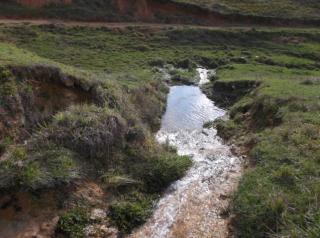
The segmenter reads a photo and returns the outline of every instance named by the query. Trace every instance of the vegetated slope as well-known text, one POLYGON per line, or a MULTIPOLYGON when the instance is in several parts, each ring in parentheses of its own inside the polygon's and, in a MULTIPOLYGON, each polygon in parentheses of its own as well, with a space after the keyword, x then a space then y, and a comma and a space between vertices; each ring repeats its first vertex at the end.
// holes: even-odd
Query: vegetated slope
MULTIPOLYGON (((107 210, 101 204, 112 201, 109 216, 111 223, 125 233, 144 222, 150 213, 152 202, 169 183, 181 176, 189 164, 189 159, 175 156, 173 148, 158 146, 154 143, 150 127, 156 128, 163 108, 165 91, 161 83, 162 74, 160 68, 170 64, 176 66, 168 72, 173 79, 184 82, 192 81, 195 76, 197 64, 209 68, 217 68, 217 77, 211 77, 212 85, 208 85, 206 92, 219 104, 231 107, 231 121, 217 123, 220 135, 242 146, 250 156, 250 162, 230 210, 235 213, 234 226, 241 237, 255 237, 282 236, 311 237, 319 234, 319 149, 320 109, 319 104, 320 78, 319 63, 320 32, 316 29, 281 29, 213 30, 186 28, 155 29, 130 27, 123 29, 54 26, 28 26, 22 25, 8 27, 0 26, 0 59, 4 66, 1 70, 1 110, 5 109, 9 116, 11 101, 25 95, 38 95, 45 100, 53 94, 38 94, 31 82, 50 82, 61 88, 85 92, 87 105, 79 105, 77 100, 72 101, 71 108, 57 108, 58 112, 47 109, 54 114, 32 130, 33 134, 27 138, 28 144, 20 144, 19 136, 12 138, 12 133, 1 139, 1 148, 5 161, 1 163, 1 189, 16 196, 16 191, 32 190, 42 202, 45 194, 52 187, 63 192, 57 213, 60 217, 57 230, 61 233, 83 235, 85 227, 92 225, 99 231, 99 222, 88 219, 92 207, 101 207, 107 210), (106 197, 93 202, 92 198, 78 199, 73 187, 86 187, 83 176, 98 184, 106 197), (42 63, 45 67, 34 66, 42 63)), ((0 211, 2 219, 16 202, 12 198, 13 204, 0 211)), ((1 232, 5 232, 8 226, 4 226, 1 232)))
POLYGON ((272 17, 283 18, 311 18, 309 19, 315 18, 320 19, 320 5, 319 1, 315 0, 306 1, 300 0, 273 0, 269 1, 265 0, 244 0, 240 1, 236 0, 174 0, 175 2, 192 4, 218 12, 225 14, 236 14, 258 16, 272 17))
POLYGON ((311 1, 303 2, 299 3, 294 1, 274 1, 266 3, 259 1, 253 2, 234 2, 228 1, 202 2, 194 1, 152 0, 97 0, 89 1, 75 0, 71 1, 23 0, 8 0, 0 2, 0 16, 11 18, 49 18, 86 21, 135 21, 192 24, 215 25, 253 24, 262 25, 290 26, 307 25, 307 24, 316 25, 319 23, 319 3, 311 1))
MULTIPOLYGON (((83 237, 85 226, 93 223, 87 218, 92 206, 104 209, 113 201, 110 214, 113 218, 113 225, 117 225, 122 232, 127 232, 144 221, 150 212, 152 203, 169 184, 182 176, 191 163, 187 157, 176 156, 173 149, 156 144, 151 132, 159 127, 160 118, 164 108, 166 88, 161 82, 149 78, 141 79, 136 76, 112 75, 101 70, 93 72, 86 67, 77 68, 56 62, 21 49, 9 43, 1 43, 0 103, 1 116, 0 121, 1 139, 0 186, 1 193, 0 202, 1 236, 8 237, 39 235, 52 236, 55 231, 69 237, 83 237), (93 185, 98 192, 97 198, 91 194, 90 189, 93 185), (56 229, 57 221, 54 217, 63 212, 56 229), (19 229, 11 228, 15 221, 19 223, 19 229), (50 198, 46 196, 56 189, 55 195, 50 198), (39 229, 49 223, 49 229, 39 229)), ((110 225, 104 215, 97 223, 110 225)), ((48 50, 60 50, 49 44, 45 44, 48 50)), ((91 232, 105 232, 96 228, 91 232)), ((48 27, 48 33, 54 29, 48 27)), ((25 30, 23 36, 29 35, 25 30)), ((76 30, 77 33, 87 33, 76 30)))

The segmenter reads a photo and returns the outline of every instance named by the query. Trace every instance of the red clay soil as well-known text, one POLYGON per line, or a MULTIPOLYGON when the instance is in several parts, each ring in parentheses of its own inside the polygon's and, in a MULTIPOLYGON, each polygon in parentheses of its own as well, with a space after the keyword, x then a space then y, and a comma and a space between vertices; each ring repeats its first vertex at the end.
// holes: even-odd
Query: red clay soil
MULTIPOLYGON (((314 26, 320 24, 319 20, 286 19, 279 19, 268 17, 249 16, 233 14, 231 15, 226 15, 193 5, 189 4, 177 3, 170 0, 110 0, 116 9, 118 9, 119 16, 125 16, 132 21, 155 22, 163 22, 177 24, 184 24, 189 23, 214 26, 237 25, 258 25, 281 26, 302 26, 309 25, 314 26)), ((26 6, 35 7, 43 7, 49 4, 74 4, 72 0, 14 0, 26 6)), ((87 21, 97 20, 93 15, 92 18, 87 21)))
POLYGON ((187 4, 180 4, 173 2, 169 1, 149 0, 114 0, 115 5, 118 10, 120 14, 125 15, 134 13, 135 20, 142 21, 149 21, 147 22, 157 21, 157 17, 161 17, 165 19, 171 23, 179 24, 180 23, 185 23, 187 17, 190 20, 207 25, 222 25, 227 22, 228 22, 226 18, 221 15, 203 9, 196 6, 192 6, 187 4), (174 20, 170 20, 170 16, 174 18, 174 20))

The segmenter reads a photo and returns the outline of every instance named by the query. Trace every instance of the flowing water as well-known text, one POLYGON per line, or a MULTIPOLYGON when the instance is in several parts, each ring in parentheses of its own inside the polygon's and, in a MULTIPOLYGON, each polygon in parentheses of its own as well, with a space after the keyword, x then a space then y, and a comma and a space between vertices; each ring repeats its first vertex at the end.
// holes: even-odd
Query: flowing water
MULTIPOLYGON (((241 174, 241 159, 232 155, 228 146, 224 145, 220 138, 217 135, 216 128, 204 129, 203 124, 209 121, 213 121, 220 117, 224 116, 226 112, 218 107, 203 94, 198 86, 172 86, 168 96, 167 109, 162 120, 162 126, 156 137, 159 143, 169 143, 177 148, 178 154, 183 155, 189 155, 193 161, 193 165, 183 178, 172 185, 160 200, 157 205, 153 215, 146 224, 136 231, 129 237, 144 238, 182 238, 186 237, 195 238, 217 237, 222 238, 228 236, 228 219, 222 216, 222 213, 228 204, 228 196, 236 186, 241 174)), ((206 83, 208 75, 206 69, 198 69, 200 80, 199 84, 206 83)))

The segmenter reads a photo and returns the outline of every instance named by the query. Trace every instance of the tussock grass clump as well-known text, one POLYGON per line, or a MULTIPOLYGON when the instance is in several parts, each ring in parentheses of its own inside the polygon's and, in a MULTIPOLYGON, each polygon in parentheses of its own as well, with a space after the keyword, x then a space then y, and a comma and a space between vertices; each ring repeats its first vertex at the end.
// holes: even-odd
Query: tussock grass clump
POLYGON ((126 201, 121 201, 112 205, 110 209, 110 213, 109 216, 114 224, 119 228, 122 233, 127 233, 131 232, 133 228, 137 227, 143 224, 152 213, 152 206, 154 198, 152 196, 146 197, 142 197, 138 194, 131 194, 131 198, 126 201))
POLYGON ((57 114, 54 118, 52 125, 43 133, 47 139, 58 145, 71 149, 87 157, 96 159, 112 154, 112 149, 117 147, 122 148, 122 144, 127 130, 126 121, 118 114, 114 111, 106 108, 101 108, 91 105, 72 106, 68 111, 57 114))
POLYGON ((191 163, 188 157, 177 156, 172 153, 167 152, 159 155, 160 156, 153 156, 147 160, 143 171, 140 171, 139 178, 144 181, 147 191, 154 193, 158 193, 161 192, 170 185, 171 182, 177 180, 184 175, 185 171, 190 167, 191 163))
POLYGON ((0 164, 1 175, 0 180, 0 188, 5 189, 18 186, 21 188, 34 190, 45 187, 53 187, 62 183, 67 183, 79 177, 80 165, 76 162, 79 156, 67 149, 52 146, 38 151, 32 151, 22 147, 14 148, 9 159, 0 164))
POLYGON ((60 218, 58 224, 57 229, 57 233, 65 235, 71 238, 80 238, 85 236, 85 232, 84 229, 90 222, 88 211, 85 208, 81 207, 76 207, 72 209, 63 214, 60 218))

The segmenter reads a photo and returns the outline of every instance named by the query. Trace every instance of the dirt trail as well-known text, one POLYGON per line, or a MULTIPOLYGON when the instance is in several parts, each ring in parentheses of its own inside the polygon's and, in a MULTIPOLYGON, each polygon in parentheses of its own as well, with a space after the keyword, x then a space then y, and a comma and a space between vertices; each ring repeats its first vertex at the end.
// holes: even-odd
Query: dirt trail
MULTIPOLYGON (((17 19, 1 18, 0 16, 0 24, 11 25, 17 25, 21 24, 26 25, 53 25, 51 24, 57 25, 73 27, 90 27, 97 28, 95 27, 118 28, 137 27, 144 28, 157 29, 180 28, 209 29, 213 29, 211 30, 224 28, 235 29, 248 29, 257 28, 257 27, 261 29, 265 28, 269 28, 271 27, 266 25, 252 24, 225 24, 210 26, 201 25, 185 24, 161 23, 136 22, 98 22, 89 21, 91 22, 77 21, 70 21, 51 19, 17 19)), ((283 28, 283 26, 272 26, 272 28, 283 28)), ((293 27, 291 26, 285 26, 288 27, 293 27)))
MULTIPOLYGON (((169 24, 155 23, 133 22, 90 22, 74 21, 70 21, 47 19, 14 19, 0 18, 0 24, 11 24, 13 25, 17 24, 36 25, 50 25, 52 24, 68 26, 73 26, 96 27, 100 27, 117 28, 136 27, 159 28, 172 28, 170 27, 178 28, 182 28, 187 27, 203 29, 215 29, 223 26, 202 26, 198 25, 180 24, 169 24)), ((236 25, 232 26, 230 25, 229 27, 246 28, 250 27, 236 25)))

